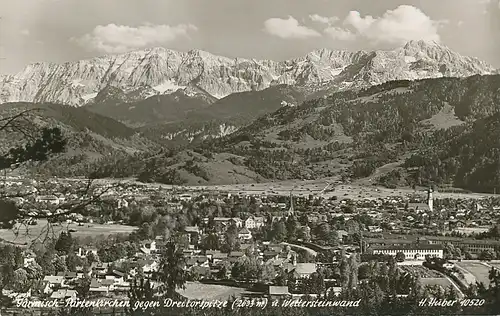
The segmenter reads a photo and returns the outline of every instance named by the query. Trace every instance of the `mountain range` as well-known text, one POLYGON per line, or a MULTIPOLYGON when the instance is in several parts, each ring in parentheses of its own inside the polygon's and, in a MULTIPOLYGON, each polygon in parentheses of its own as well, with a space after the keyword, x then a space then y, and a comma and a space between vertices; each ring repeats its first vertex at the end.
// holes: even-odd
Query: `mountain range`
POLYGON ((412 80, 426 78, 449 77, 464 77, 476 74, 490 74, 497 71, 491 66, 476 58, 462 56, 447 47, 434 42, 412 41, 403 46, 391 51, 364 51, 352 52, 321 49, 291 60, 279 61, 232 58, 218 56, 199 50, 180 52, 164 48, 154 48, 117 55, 110 55, 60 64, 48 63, 36 63, 29 65, 18 74, 0 77, 0 103, 13 102, 47 102, 80 106, 94 101, 101 104, 110 99, 108 90, 112 88, 119 89, 113 93, 113 98, 120 94, 119 101, 127 103, 141 101, 150 97, 172 93, 180 89, 189 88, 186 94, 207 94, 216 99, 221 99, 235 93, 250 91, 259 91, 277 85, 288 85, 306 87, 306 94, 313 94, 318 91, 332 91, 375 85, 394 80, 412 80))

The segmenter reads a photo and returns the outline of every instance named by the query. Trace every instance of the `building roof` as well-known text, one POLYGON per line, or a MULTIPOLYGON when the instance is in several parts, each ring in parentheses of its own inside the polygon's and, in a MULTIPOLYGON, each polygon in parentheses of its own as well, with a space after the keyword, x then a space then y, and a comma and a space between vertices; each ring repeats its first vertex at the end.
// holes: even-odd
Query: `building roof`
POLYGON ((199 233, 200 231, 199 227, 197 226, 186 226, 184 230, 186 231, 184 232, 193 233, 199 233))
POLYGON ((406 245, 389 245, 375 246, 371 246, 370 249, 377 250, 442 250, 444 249, 443 245, 429 244, 410 244, 406 245))
POLYGON ((246 228, 242 228, 239 232, 239 234, 250 234, 250 231, 246 228))
POLYGON ((245 250, 253 247, 254 245, 250 243, 244 243, 246 244, 241 244, 240 247, 241 250, 245 250))
POLYGON ((317 270, 317 268, 316 263, 297 263, 295 266, 295 272, 297 272, 299 274, 311 274, 316 272, 317 270))
POLYGON ((384 244, 388 245, 397 244, 410 244, 415 243, 415 240, 403 239, 392 239, 374 238, 365 238, 367 239, 363 239, 369 244, 384 244))
POLYGON ((459 242, 463 244, 475 244, 490 245, 494 246, 495 245, 500 245, 500 241, 498 240, 484 240, 470 239, 466 239, 458 237, 438 236, 427 236, 419 238, 422 240, 436 241, 449 242, 459 242))
POLYGON ((77 277, 77 273, 75 272, 66 272, 65 275, 65 277, 70 278, 75 278, 77 277))
POLYGON ((288 295, 290 294, 287 286, 269 286, 269 294, 272 295, 288 295))
POLYGON ((53 292, 50 298, 55 299, 63 299, 67 297, 71 297, 76 295, 78 293, 74 290, 62 289, 58 289, 60 290, 53 292))
POLYGON ((109 265, 109 263, 93 262, 91 266, 92 268, 103 269, 107 269, 109 265))
POLYGON ((101 286, 109 286, 114 284, 114 280, 110 279, 104 279, 100 280, 100 282, 101 286))
POLYGON ((45 281, 56 284, 58 283, 62 283, 64 280, 64 276, 46 276, 44 277, 44 281, 45 281))
POLYGON ((206 262, 208 259, 208 257, 206 256, 193 256, 192 259, 193 259, 200 263, 206 262))
POLYGON ((232 218, 226 217, 214 217, 214 221, 230 221, 231 219, 232 218))
POLYGON ((91 282, 90 287, 92 288, 96 288, 100 286, 100 284, 99 280, 95 279, 92 279, 91 282))
POLYGON ((46 195, 44 196, 38 196, 37 199, 42 200, 58 200, 58 197, 54 195, 46 195))
POLYGON ((224 259, 228 257, 228 254, 226 253, 214 253, 212 257, 214 259, 224 259))
POLYGON ((113 270, 112 273, 112 275, 119 276, 117 277, 122 277, 126 276, 126 273, 118 270, 113 270))
POLYGON ((271 264, 274 266, 280 266, 284 263, 284 259, 282 258, 279 258, 275 259, 271 259, 266 263, 271 264))
POLYGON ((259 217, 255 216, 251 216, 246 220, 254 220, 256 222, 261 222, 265 220, 264 217, 260 216, 259 217))

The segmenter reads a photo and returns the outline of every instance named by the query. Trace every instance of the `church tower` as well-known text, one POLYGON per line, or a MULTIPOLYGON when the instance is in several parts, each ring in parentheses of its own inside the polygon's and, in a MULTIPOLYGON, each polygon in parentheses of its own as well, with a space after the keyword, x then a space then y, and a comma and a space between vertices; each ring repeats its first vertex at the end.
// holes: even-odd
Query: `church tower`
POLYGON ((433 212, 433 189, 431 188, 429 188, 427 192, 427 201, 430 212, 433 212))
POLYGON ((290 207, 287 214, 289 216, 293 216, 294 214, 294 206, 292 192, 290 192, 290 207))

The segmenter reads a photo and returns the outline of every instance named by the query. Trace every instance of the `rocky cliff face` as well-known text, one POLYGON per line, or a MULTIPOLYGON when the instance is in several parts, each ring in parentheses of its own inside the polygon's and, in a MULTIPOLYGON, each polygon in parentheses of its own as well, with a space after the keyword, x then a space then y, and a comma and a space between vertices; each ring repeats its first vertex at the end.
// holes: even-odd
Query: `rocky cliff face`
POLYGON ((37 63, 29 65, 18 74, 0 77, 0 103, 21 101, 30 102, 54 102, 79 106, 93 101, 97 95, 114 87, 124 91, 124 101, 136 101, 156 95, 173 93, 179 89, 197 87, 217 98, 221 98, 236 92, 262 90, 270 86, 282 84, 329 89, 340 89, 377 84, 392 80, 432 78, 447 76, 463 77, 478 74, 490 74, 497 71, 491 66, 475 58, 462 56, 439 44, 420 41, 413 41, 392 51, 355 52, 333 51, 325 49, 314 51, 302 57, 286 61, 254 60, 216 56, 204 51, 194 50, 187 52, 179 52, 163 48, 156 48, 132 52, 126 54, 98 57, 91 59, 61 64, 37 63))

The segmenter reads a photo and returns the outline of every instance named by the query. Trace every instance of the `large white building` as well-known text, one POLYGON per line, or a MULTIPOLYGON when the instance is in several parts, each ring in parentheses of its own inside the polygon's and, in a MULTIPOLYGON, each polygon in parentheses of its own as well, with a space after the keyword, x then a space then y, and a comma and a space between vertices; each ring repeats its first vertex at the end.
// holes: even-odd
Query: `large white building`
POLYGON ((443 258, 443 245, 415 244, 407 244, 405 245, 384 245, 372 246, 368 249, 374 254, 382 254, 387 255, 396 256, 396 254, 402 252, 405 256, 405 260, 425 260, 426 256, 443 258))
POLYGON ((245 221, 245 227, 249 229, 257 229, 263 226, 264 226, 265 222, 263 217, 250 217, 246 220, 245 221))

